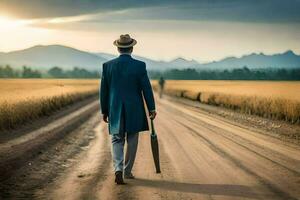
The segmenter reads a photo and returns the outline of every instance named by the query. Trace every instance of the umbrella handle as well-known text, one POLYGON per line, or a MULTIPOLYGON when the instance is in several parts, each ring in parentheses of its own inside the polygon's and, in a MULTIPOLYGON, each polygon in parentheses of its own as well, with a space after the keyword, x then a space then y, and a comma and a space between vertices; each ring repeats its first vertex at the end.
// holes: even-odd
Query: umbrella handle
POLYGON ((151 119, 151 135, 152 137, 156 136, 156 132, 155 131, 153 119, 151 119))

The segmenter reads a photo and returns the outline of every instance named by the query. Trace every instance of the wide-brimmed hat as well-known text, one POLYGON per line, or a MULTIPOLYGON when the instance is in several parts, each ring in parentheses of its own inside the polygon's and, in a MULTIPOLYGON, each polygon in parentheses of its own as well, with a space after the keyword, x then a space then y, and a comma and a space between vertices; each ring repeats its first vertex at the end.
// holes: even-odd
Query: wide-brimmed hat
POLYGON ((121 48, 128 48, 133 47, 136 43, 137 45, 137 41, 135 39, 131 38, 129 34, 124 34, 126 35, 120 35, 120 38, 116 40, 115 40, 113 44, 118 47, 121 48))

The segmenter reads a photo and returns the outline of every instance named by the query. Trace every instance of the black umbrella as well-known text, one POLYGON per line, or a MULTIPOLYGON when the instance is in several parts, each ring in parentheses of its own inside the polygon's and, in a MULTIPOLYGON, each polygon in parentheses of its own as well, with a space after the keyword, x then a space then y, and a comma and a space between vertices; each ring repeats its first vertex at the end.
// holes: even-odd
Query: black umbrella
POLYGON ((154 126, 153 119, 151 119, 151 145, 153 157, 155 165, 156 171, 156 173, 161 173, 160 169, 159 154, 159 148, 157 135, 155 131, 154 126))

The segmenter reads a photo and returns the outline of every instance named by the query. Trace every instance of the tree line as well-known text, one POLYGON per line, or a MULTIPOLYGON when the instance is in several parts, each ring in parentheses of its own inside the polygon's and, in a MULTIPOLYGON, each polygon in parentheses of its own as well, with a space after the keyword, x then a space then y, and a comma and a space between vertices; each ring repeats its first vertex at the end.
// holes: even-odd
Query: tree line
POLYGON ((179 70, 180 69, 173 69, 162 72, 156 71, 150 71, 149 76, 153 79, 157 79, 163 76, 165 79, 178 80, 300 80, 300 69, 250 69, 246 67, 236 69, 228 70, 197 70, 192 68, 179 70))
POLYGON ((15 69, 8 65, 4 66, 5 67, 0 66, 0 78, 99 78, 100 74, 97 71, 91 72, 85 69, 77 67, 75 67, 71 70, 63 70, 62 68, 58 67, 53 67, 47 71, 43 73, 41 71, 32 69, 30 67, 24 66, 23 66, 21 70, 19 70, 15 69))
POLYGON ((94 71, 92 71, 92 72, 82 68, 75 67, 71 70, 64 70, 59 67, 54 67, 48 70, 48 74, 52 77, 57 78, 100 78, 100 74, 98 72, 94 71))
POLYGON ((41 78, 42 76, 41 72, 40 72, 37 70, 33 70, 29 67, 24 66, 23 65, 22 70, 16 70, 11 67, 8 65, 7 65, 4 67, 0 66, 0 78, 41 78))
MULTIPOLYGON (((165 79, 182 80, 300 80, 300 69, 250 69, 246 67, 236 69, 228 70, 197 70, 193 68, 183 69, 182 70, 176 69, 172 69, 164 71, 149 71, 149 77, 152 79, 158 79, 163 76, 165 79)), ((61 68, 56 66, 43 73, 38 70, 31 69, 31 67, 23 66, 21 70, 17 70, 8 65, 4 66, 5 67, 0 66, 0 78, 100 78, 100 73, 95 71, 89 71, 83 68, 75 67, 71 70, 64 70, 61 68)))

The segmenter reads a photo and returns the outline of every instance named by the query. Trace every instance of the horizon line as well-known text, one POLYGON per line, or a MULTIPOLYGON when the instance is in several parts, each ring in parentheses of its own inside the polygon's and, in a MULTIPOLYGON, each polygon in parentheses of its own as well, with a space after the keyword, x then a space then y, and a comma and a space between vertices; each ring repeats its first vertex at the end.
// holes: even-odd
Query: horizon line
MULTIPOLYGON (((267 54, 261 51, 259 52, 254 52, 246 54, 240 55, 242 56, 230 55, 217 60, 203 61, 204 60, 201 61, 193 58, 191 59, 186 58, 183 56, 178 55, 168 60, 158 59, 153 58, 137 54, 133 54, 133 56, 141 57, 158 62, 171 62, 177 59, 183 59, 190 62, 194 61, 198 63, 199 64, 206 64, 215 62, 219 62, 226 59, 233 58, 237 58, 237 59, 254 54, 259 55, 271 56, 280 54, 284 54, 288 52, 292 52, 294 54, 298 56, 300 56, 299 54, 295 53, 295 50, 289 49, 288 49, 281 52, 277 52, 272 54, 267 54)), ((79 51, 92 54, 98 54, 103 53, 108 54, 114 56, 118 56, 118 54, 114 54, 106 52, 98 51, 100 52, 95 52, 87 50, 85 50, 74 47, 61 44, 54 43, 52 44, 39 44, 27 47, 27 48, 18 49, 9 51, 0 51, 0 53, 4 53, 6 54, 19 51, 23 51, 28 49, 40 46, 45 46, 43 47, 52 46, 59 46, 67 48, 70 48, 79 51)))

